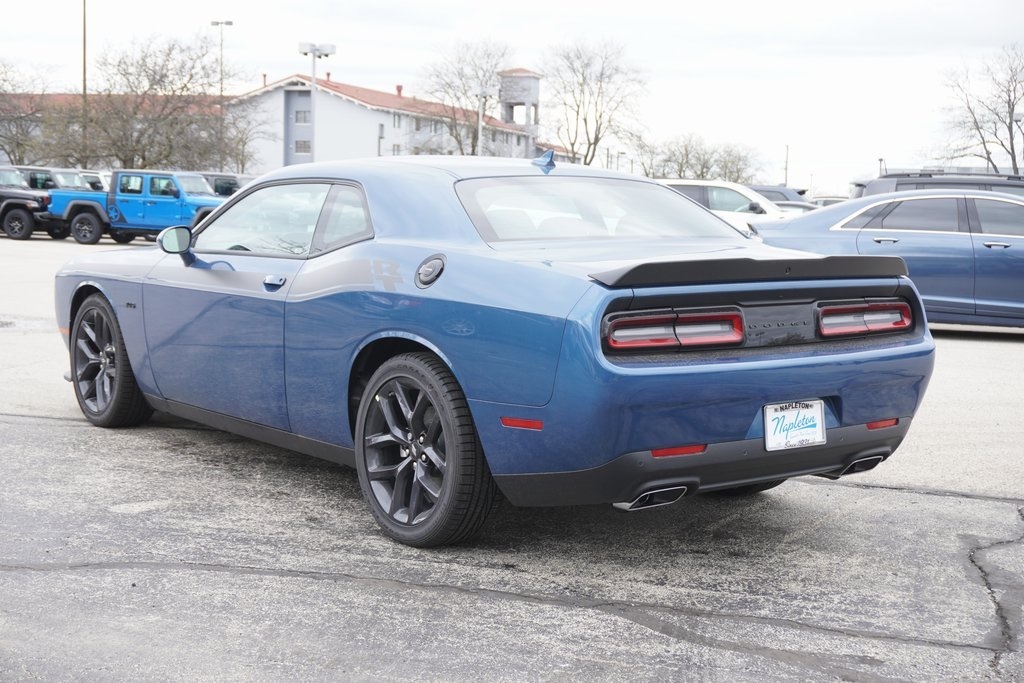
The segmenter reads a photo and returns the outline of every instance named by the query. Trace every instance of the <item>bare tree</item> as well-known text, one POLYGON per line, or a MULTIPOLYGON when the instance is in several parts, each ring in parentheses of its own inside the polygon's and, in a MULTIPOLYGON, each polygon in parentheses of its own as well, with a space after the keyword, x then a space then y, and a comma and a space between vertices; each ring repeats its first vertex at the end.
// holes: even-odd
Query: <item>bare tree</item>
POLYGON ((590 165, 596 159, 602 143, 610 135, 614 135, 625 123, 632 113, 632 109, 644 87, 639 71, 624 62, 622 46, 609 42, 594 45, 580 43, 555 49, 546 73, 556 110, 556 134, 560 143, 566 148, 574 162, 590 165))
POLYGON ((755 177, 759 171, 759 164, 754 153, 748 148, 734 144, 726 144, 718 147, 714 159, 714 166, 713 177, 722 180, 743 184, 748 184, 754 182, 755 177))
POLYGON ((40 132, 46 112, 45 84, 37 79, 29 79, 19 74, 11 65, 0 61, 0 151, 10 163, 20 165, 37 163, 45 158, 45 153, 40 144, 40 132))
POLYGON ((948 84, 957 102, 951 127, 957 138, 948 151, 949 159, 972 157, 983 159, 987 168, 999 173, 999 164, 1006 158, 1014 174, 1019 173, 1023 162, 1021 145, 1024 135, 1021 125, 1024 118, 1024 52, 1019 45, 1011 45, 1003 48, 999 54, 983 66, 981 80, 975 81, 967 67, 949 78, 948 84))
POLYGON ((506 44, 491 42, 469 42, 456 45, 452 52, 427 69, 426 79, 428 94, 441 105, 446 128, 460 154, 476 154, 484 148, 483 141, 478 140, 480 110, 486 119, 497 105, 500 82, 498 72, 504 69, 512 51, 506 44))
POLYGON ((209 39, 200 37, 193 43, 154 40, 134 45, 123 51, 105 54, 97 61, 104 85, 99 93, 90 97, 90 129, 100 147, 122 167, 213 168, 219 157, 220 110, 216 96, 209 94, 217 91, 220 76, 219 63, 209 39))

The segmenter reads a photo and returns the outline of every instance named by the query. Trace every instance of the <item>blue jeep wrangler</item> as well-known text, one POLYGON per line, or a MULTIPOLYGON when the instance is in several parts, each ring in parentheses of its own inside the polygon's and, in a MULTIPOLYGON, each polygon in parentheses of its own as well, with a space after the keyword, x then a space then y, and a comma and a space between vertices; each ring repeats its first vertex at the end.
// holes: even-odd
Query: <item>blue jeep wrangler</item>
POLYGON ((44 219, 65 224, 75 240, 84 244, 95 244, 106 231, 115 242, 128 243, 138 236, 151 240, 164 228, 176 225, 196 225, 224 201, 224 197, 215 195, 205 178, 199 173, 149 170, 114 170, 108 192, 86 197, 62 190, 50 190, 51 199, 49 212, 44 219))

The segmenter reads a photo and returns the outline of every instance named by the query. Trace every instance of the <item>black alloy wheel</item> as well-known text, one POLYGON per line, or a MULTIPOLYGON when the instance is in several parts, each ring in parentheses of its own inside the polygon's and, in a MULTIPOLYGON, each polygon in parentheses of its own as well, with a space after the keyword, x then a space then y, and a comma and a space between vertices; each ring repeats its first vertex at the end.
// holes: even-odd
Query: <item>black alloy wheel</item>
POLYGON ((123 337, 112 308, 103 295, 93 294, 84 301, 75 318, 70 343, 72 381, 79 406, 86 418, 95 425, 103 427, 123 427, 136 425, 148 419, 153 412, 137 385, 124 345, 123 337))
POLYGON ((79 213, 72 218, 70 222, 70 231, 75 240, 82 244, 94 244, 98 242, 102 235, 102 227, 100 221, 94 214, 88 213, 79 213))
POLYGON ((370 379, 359 406, 356 426, 356 462, 361 488, 374 517, 387 535, 405 544, 420 547, 430 547, 463 541, 479 531, 496 500, 497 489, 486 463, 464 394, 449 369, 434 354, 412 353, 398 356, 384 363, 370 379))
POLYGON ((13 208, 4 215, 3 222, 3 231, 9 238, 19 240, 25 240, 31 238, 35 225, 35 221, 31 214, 27 210, 19 208, 13 208))
POLYGON ((66 224, 59 227, 50 227, 47 231, 51 238, 57 240, 64 240, 70 236, 70 229, 66 224))

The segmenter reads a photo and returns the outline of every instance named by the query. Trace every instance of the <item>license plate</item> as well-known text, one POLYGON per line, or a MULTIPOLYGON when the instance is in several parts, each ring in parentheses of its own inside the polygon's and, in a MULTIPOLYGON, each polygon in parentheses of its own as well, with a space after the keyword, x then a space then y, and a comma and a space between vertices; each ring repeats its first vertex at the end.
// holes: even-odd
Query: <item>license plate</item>
POLYGON ((765 446, 767 451, 773 451, 825 444, 826 440, 824 421, 824 404, 822 400, 810 400, 776 404, 769 404, 764 406, 765 446))

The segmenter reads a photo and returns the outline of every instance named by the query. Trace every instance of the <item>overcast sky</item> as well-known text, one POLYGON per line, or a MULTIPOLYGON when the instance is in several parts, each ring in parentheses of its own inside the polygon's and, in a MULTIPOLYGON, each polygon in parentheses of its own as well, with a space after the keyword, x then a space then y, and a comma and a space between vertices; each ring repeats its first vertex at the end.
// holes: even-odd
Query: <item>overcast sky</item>
MULTIPOLYGON (((264 73, 270 81, 310 71, 310 60, 297 52, 298 42, 336 43, 338 54, 318 62, 318 76, 329 70, 333 80, 388 91, 401 83, 408 95, 422 94, 425 68, 462 41, 490 41, 508 44, 515 54, 509 65, 542 72, 551 47, 576 42, 610 40, 622 45, 626 61, 643 73, 647 94, 639 108, 639 121, 654 141, 695 133, 712 143, 750 146, 761 161, 762 180, 779 184, 788 178, 789 185, 825 193, 846 193, 849 181, 876 174, 882 157, 889 168, 934 164, 948 142, 948 109, 953 103, 947 82, 950 72, 989 61, 1004 46, 1024 41, 1024 0, 936 0, 756 1, 599 3, 592 0, 518 0, 508 3, 433 0, 429 2, 306 0, 266 3, 243 0, 174 0, 157 13, 156 5, 97 0, 87 0, 87 69, 103 52, 126 49, 135 41, 169 37, 187 40, 203 34, 219 39, 213 20, 232 20, 233 26, 223 28, 225 60, 247 75, 248 81, 229 83, 227 92, 240 93, 260 86, 264 73)), ((0 60, 24 73, 41 74, 51 91, 80 92, 82 75, 82 1, 60 0, 46 4, 8 0, 1 15, 0 60)))

